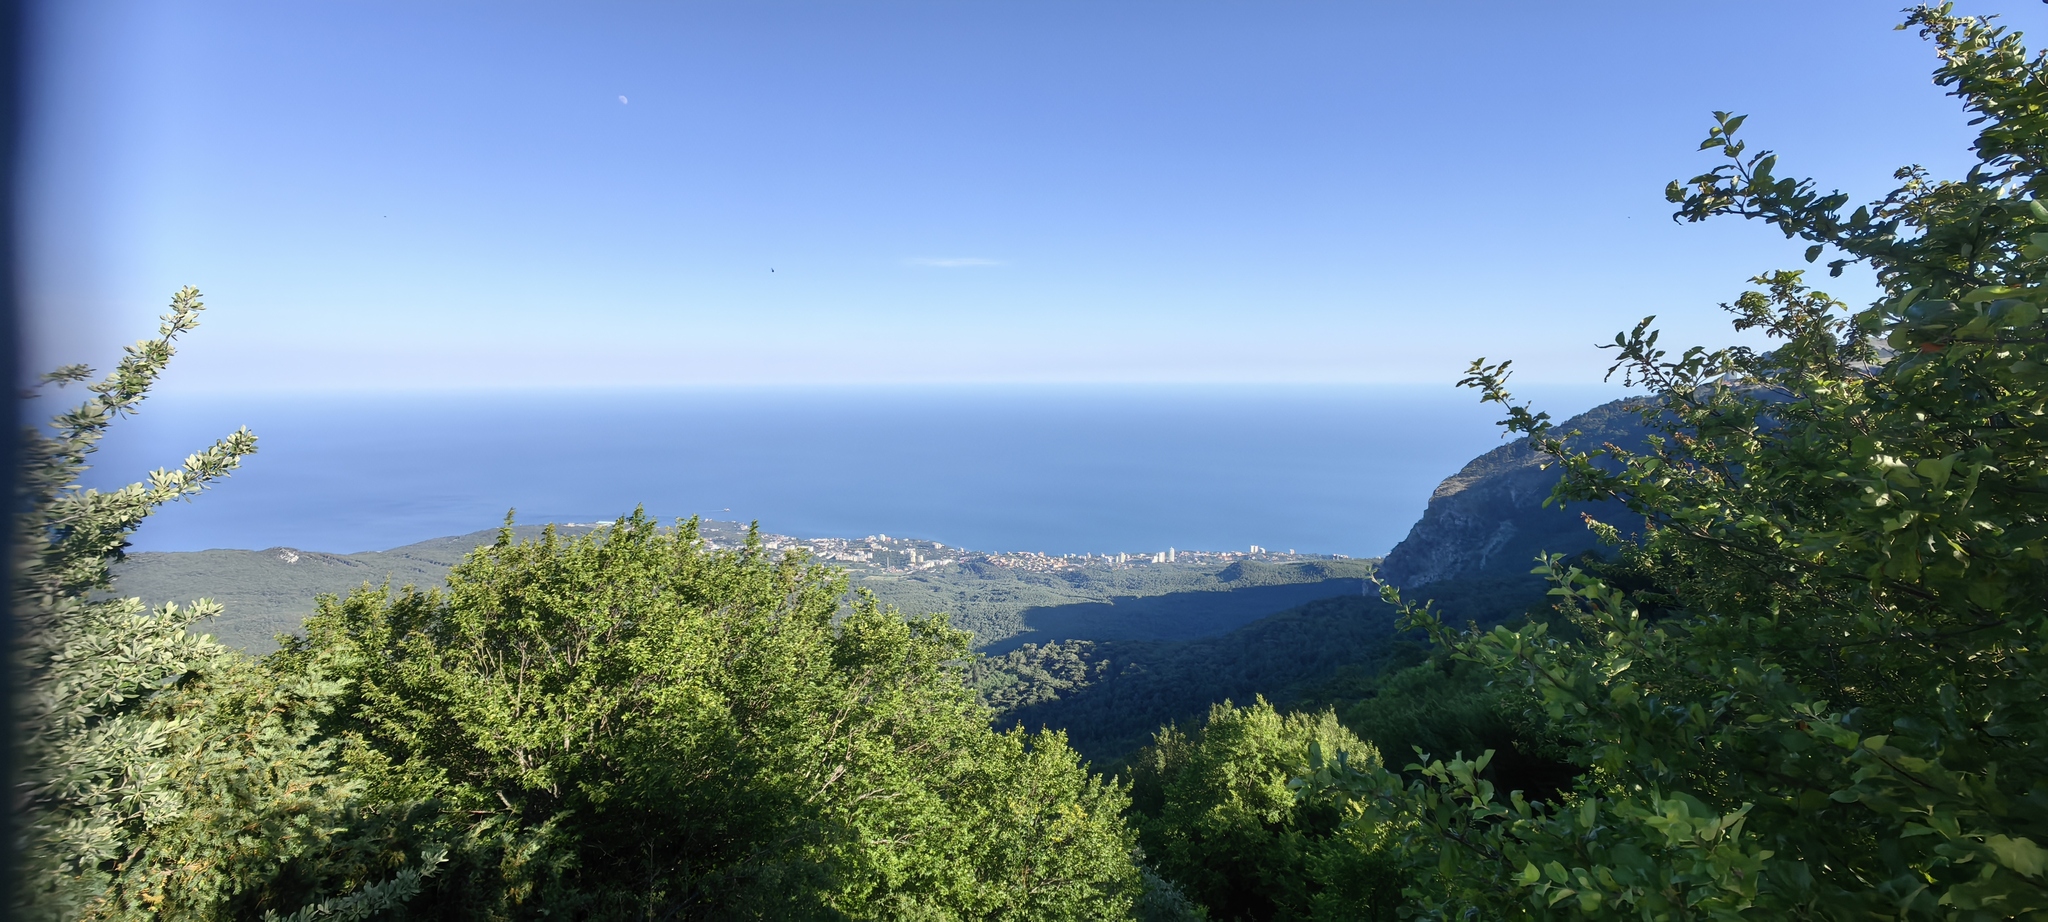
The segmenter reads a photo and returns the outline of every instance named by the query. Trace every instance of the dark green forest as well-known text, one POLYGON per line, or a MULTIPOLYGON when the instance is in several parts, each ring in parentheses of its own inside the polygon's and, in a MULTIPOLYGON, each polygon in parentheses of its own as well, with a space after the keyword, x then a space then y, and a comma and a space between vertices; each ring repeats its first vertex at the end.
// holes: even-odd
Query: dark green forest
MULTIPOLYGON (((2048 569, 2048 61, 2006 30, 1940 6, 1906 14, 1938 59, 1934 78, 1974 120, 1976 166, 1955 178, 1907 165, 1883 198, 1857 206, 1749 146, 1742 115, 1715 112, 1699 151, 1711 167, 1665 190, 1679 221, 1761 220, 1835 278, 1854 265, 1875 274, 1878 300, 1855 308, 1815 289, 1804 268, 1760 274, 1727 305, 1734 328, 1771 336, 1771 349, 1668 347, 1650 318, 1613 338, 1610 369, 1646 396, 1561 425, 1511 395, 1508 361, 1476 360, 1463 384, 1499 408, 1514 441, 1438 491, 1478 533, 1549 535, 1501 560, 1446 525, 1389 557, 1377 593, 1306 599, 1220 635, 1073 640, 1012 630, 990 656, 945 616, 892 606, 800 547, 772 547, 758 530, 714 543, 700 522, 659 523, 635 512, 595 532, 503 531, 426 588, 371 585, 322 597, 301 631, 260 657, 205 636, 219 602, 146 606, 114 581, 128 538, 164 503, 196 498, 258 447, 240 430, 121 491, 84 490, 78 480, 108 428, 136 412, 204 308, 195 289, 178 291, 160 329, 104 376, 74 365, 45 377, 88 396, 28 435, 17 534, 23 856, 16 913, 30 919, 1890 919, 2048 919, 2048 569)), ((1300 578, 1240 572, 1242 582, 1286 587, 1300 578)))

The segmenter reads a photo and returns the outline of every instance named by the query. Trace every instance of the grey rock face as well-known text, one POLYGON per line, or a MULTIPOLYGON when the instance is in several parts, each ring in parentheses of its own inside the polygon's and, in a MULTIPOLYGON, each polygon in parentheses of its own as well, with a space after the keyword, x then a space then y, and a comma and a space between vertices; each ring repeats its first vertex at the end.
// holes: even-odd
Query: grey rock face
MULTIPOLYGON (((1525 576, 1539 553, 1573 554, 1593 548, 1597 543, 1582 521, 1584 512, 1611 524, 1625 524, 1626 510, 1613 503, 1575 504, 1569 509, 1542 506, 1561 476, 1556 467, 1544 468, 1545 460, 1524 438, 1482 454, 1437 487, 1422 518, 1386 557, 1380 571, 1383 578, 1405 589, 1454 579, 1525 576)), ((1565 421, 1559 428, 1583 432, 1572 444, 1590 448, 1608 442, 1627 449, 1639 449, 1649 431, 1642 425, 1631 400, 1608 403, 1565 421)))

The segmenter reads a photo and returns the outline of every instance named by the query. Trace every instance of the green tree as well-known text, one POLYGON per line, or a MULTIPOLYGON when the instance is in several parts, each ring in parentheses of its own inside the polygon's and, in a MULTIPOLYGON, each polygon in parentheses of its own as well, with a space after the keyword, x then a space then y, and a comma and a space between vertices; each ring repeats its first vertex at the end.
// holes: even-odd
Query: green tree
MULTIPOLYGON (((248 658, 188 629, 221 610, 210 601, 157 606, 114 594, 110 568, 145 517, 167 502, 192 498, 236 468, 255 448, 255 437, 242 429, 187 458, 181 466, 111 492, 83 488, 78 481, 110 424, 136 412, 204 308, 198 291, 177 291, 155 339, 133 345, 111 374, 86 386, 91 397, 26 435, 15 549, 21 702, 24 854, 18 909, 23 918, 242 918, 270 905, 297 906, 303 897, 341 884, 331 873, 299 874, 296 888, 278 886, 286 868, 321 849, 337 818, 348 811, 353 787, 332 771, 330 748, 314 741, 315 718, 338 686, 314 672, 281 684, 248 658)), ((69 365, 44 377, 61 387, 91 379, 91 369, 69 365)))
POLYGON ((1299 798, 1291 780, 1309 772, 1311 751, 1345 756, 1351 765, 1377 766, 1378 752, 1339 725, 1333 712, 1281 714, 1262 698, 1242 709, 1227 702, 1213 706, 1203 724, 1191 734, 1168 725, 1133 764, 1133 802, 1145 855, 1158 872, 1222 920, 1347 919, 1391 918, 1399 899, 1393 867, 1377 852, 1387 836, 1366 822, 1346 823, 1343 801, 1314 791, 1299 798))
POLYGON ((346 760, 385 804, 411 805, 405 841, 445 843, 449 862, 413 905, 440 918, 591 917, 1113 918, 1127 913, 1138 886, 1121 788, 1087 773, 1059 735, 996 734, 959 675, 968 639, 938 619, 908 621, 862 597, 841 620, 844 578, 795 554, 772 554, 753 537, 741 548, 710 549, 690 521, 666 531, 636 512, 595 537, 514 542, 509 530, 454 569, 445 592, 366 590, 323 602, 305 637, 278 653, 278 663, 331 671, 350 685, 328 731, 346 743, 346 760))
POLYGON ((1906 24, 1933 42, 1941 63, 1934 76, 1977 118, 1976 164, 1962 179, 1937 181, 1909 166, 1895 192, 1846 214, 1847 196, 1777 175, 1777 157, 1736 139, 1744 118, 1720 112, 1702 147, 1726 156, 1724 165, 1668 190, 1684 221, 1731 214, 1763 220, 1808 243, 1807 260, 1870 266, 1883 290, 1877 303, 1852 313, 1790 271, 1769 273, 1731 305, 1737 329, 1760 329, 1779 341, 1773 350, 1663 350, 1649 320, 1616 339, 1617 369, 1660 395, 1646 416, 1666 437, 1643 452, 1571 452, 1543 415, 1510 402, 1506 364, 1476 363, 1468 383, 1508 407, 1509 423, 1562 461, 1561 501, 1618 499, 1650 523, 1642 543, 1623 549, 1634 589, 1556 562, 1553 594, 1576 609, 1576 639, 1562 640, 1541 624, 1459 635, 1425 606, 1406 614, 1454 653, 1534 692, 1549 727, 1579 742, 1574 789, 1544 802, 1498 793, 1480 774, 1487 757, 1433 762, 1412 785, 1388 774, 1322 765, 1318 779, 1418 823, 1408 844, 1417 874, 1407 893, 1423 917, 1981 919, 2048 918, 2048 673, 2039 659, 2048 619, 2048 331, 2041 314, 2048 295, 2048 63, 2025 50, 2018 35, 1939 6, 1911 10, 1906 24))
POLYGON ((1493 672, 1479 665, 1440 656, 1423 663, 1377 675, 1371 694, 1343 703, 1338 711, 1342 723, 1390 757, 1389 769, 1415 761, 1415 751, 1440 757, 1494 751, 1486 774, 1496 785, 1534 795, 1547 794, 1570 785, 1577 772, 1574 764, 1564 757, 1564 745, 1528 712, 1535 698, 1521 687, 1495 681, 1493 672))

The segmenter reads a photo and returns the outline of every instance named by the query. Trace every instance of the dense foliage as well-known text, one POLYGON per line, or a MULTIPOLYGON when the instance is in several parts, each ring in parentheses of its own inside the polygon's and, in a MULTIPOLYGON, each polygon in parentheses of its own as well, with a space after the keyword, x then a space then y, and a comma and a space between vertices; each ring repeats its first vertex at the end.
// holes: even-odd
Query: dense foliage
POLYGON ((1534 699, 1524 688, 1495 681, 1493 673, 1479 665, 1439 655, 1403 668, 1395 659, 1363 681, 1332 682, 1329 691, 1345 694, 1304 699, 1299 706, 1313 706, 1328 700, 1345 726, 1382 749, 1392 769, 1414 762, 1416 751, 1441 755, 1494 753, 1481 775, 1502 790, 1521 790, 1531 797, 1544 797, 1570 785, 1577 772, 1568 757, 1569 743, 1556 737, 1543 719, 1528 712, 1534 699))
MULTIPOLYGON (((319 836, 328 816, 349 803, 349 785, 327 773, 327 751, 311 740, 311 726, 299 716, 333 687, 315 674, 284 683, 270 681, 246 659, 186 629, 217 609, 206 601, 147 610, 134 598, 109 597, 109 564, 149 512, 169 501, 190 498, 236 467, 255 447, 255 437, 241 430, 144 481, 110 493, 77 487, 77 478, 113 420, 134 412, 204 308, 197 291, 178 291, 156 339, 132 346, 112 374, 87 386, 92 396, 25 437, 21 508, 17 521, 15 607, 22 634, 15 656, 23 679, 21 711, 26 847, 17 911, 28 919, 202 917, 238 892, 254 889, 319 836)), ((61 386, 90 379, 90 369, 69 365, 44 379, 61 386)))
POLYGON ((1283 611, 1223 635, 1178 643, 1073 641, 1024 647, 974 663, 969 674, 985 698, 1001 709, 1003 720, 1065 729, 1077 750, 1104 764, 1143 746, 1163 723, 1199 721, 1213 703, 1262 695, 1287 705, 1348 666, 1376 663, 1387 649, 1394 619, 1393 610, 1376 597, 1345 596, 1325 599, 1283 611))
MULTIPOLYGON (((1437 707, 1407 694, 1422 689, 1388 684, 1393 674, 1428 657, 1420 638, 1396 635, 1394 610, 1376 596, 1334 596, 1284 610, 1221 635, 1178 642, 1081 640, 1026 645, 970 663, 969 680, 1003 721, 1064 729, 1075 748, 1100 764, 1111 764, 1148 742, 1162 724, 1198 722, 1215 702, 1261 696, 1282 708, 1336 708, 1348 726, 1378 741, 1372 733, 1395 732, 1385 751, 1404 757, 1412 744, 1425 742, 1432 752, 1480 751, 1464 741, 1482 739, 1502 749, 1512 708, 1501 710, 1468 733, 1448 712, 1417 713, 1431 725, 1422 737, 1413 734, 1396 714, 1437 707)), ((1429 589, 1447 609, 1485 625, 1549 616, 1542 580, 1520 573, 1516 579, 1475 578, 1434 584, 1429 589)), ((1500 696, 1468 676, 1452 694, 1470 714, 1494 708, 1500 696)), ((1533 739, 1521 748, 1536 755, 1533 739)))
POLYGON ((1204 721, 1190 733, 1168 725, 1133 762, 1133 797, 1143 849, 1155 868, 1219 919, 1272 920, 1342 920, 1391 919, 1399 897, 1398 869, 1384 854, 1388 833, 1365 823, 1346 823, 1342 799, 1324 794, 1298 798, 1289 781, 1308 773, 1310 752, 1345 753, 1354 765, 1377 765, 1378 753, 1339 724, 1333 712, 1281 714, 1262 698, 1242 709, 1226 701, 1213 707, 1204 721))
POLYGON ((950 663, 965 657, 967 637, 935 619, 908 621, 867 601, 834 626, 845 582, 833 573, 751 543, 738 549, 707 550, 690 523, 666 532, 637 514, 594 537, 515 542, 510 535, 457 566, 444 593, 364 591, 328 603, 278 661, 321 666, 348 683, 330 731, 347 742, 347 761, 385 802, 427 805, 415 835, 450 845, 449 866, 414 905, 439 917, 722 915, 878 918, 984 916, 1011 918, 1116 917, 1137 890, 1120 788, 1087 775, 1059 735, 996 734, 950 663))
POLYGON ((2048 917, 2048 676, 2038 658, 2048 627, 2048 329, 2041 314, 2048 290, 2048 60, 2027 53, 2016 35, 1942 7, 1913 10, 1907 23, 1933 41, 1942 62, 1935 76, 1978 118, 1977 165, 1963 178, 1940 182, 1907 167, 1895 192, 1845 215, 1846 196, 1776 175, 1777 156, 1746 153, 1739 117, 1720 113, 1704 144, 1728 162, 1669 191, 1685 221, 1730 214, 1761 219, 1810 244, 1807 260, 1870 266, 1884 295, 1853 314, 1790 271, 1768 274, 1731 306, 1738 326, 1777 338, 1776 349, 1666 352, 1647 321, 1615 341, 1617 368, 1661 396, 1645 417, 1667 435, 1646 451, 1570 452, 1542 415, 1508 402, 1505 365, 1476 364, 1469 382, 1509 408, 1509 425, 1542 443, 1563 462, 1562 500, 1617 499, 1651 526, 1622 564, 1640 583, 1632 589, 1576 567, 1555 566, 1556 596, 1574 608, 1578 639, 1561 639, 1542 624, 1459 635, 1422 607, 1407 616, 1465 659, 1533 692, 1550 729, 1575 742, 1580 774, 1568 793, 1542 801, 1500 793, 1475 772, 1486 759, 1433 761, 1418 780, 1326 763, 1322 780, 1367 796, 1368 812, 1414 819, 1412 908, 1428 917, 1983 919, 2048 917))

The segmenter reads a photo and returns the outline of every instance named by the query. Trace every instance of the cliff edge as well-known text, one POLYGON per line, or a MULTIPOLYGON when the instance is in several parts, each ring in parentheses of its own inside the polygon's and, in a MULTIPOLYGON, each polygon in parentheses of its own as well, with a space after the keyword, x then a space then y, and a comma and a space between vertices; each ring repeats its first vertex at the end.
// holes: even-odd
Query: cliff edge
MULTIPOLYGON (((1404 589, 1452 580, 1527 578, 1538 553, 1575 554, 1597 546, 1593 535, 1583 526, 1582 512, 1626 529, 1626 510, 1617 503, 1579 503, 1565 509, 1541 505, 1562 475, 1523 438, 1480 455, 1437 487, 1422 517, 1382 562, 1381 577, 1404 589)), ((1639 447, 1650 432, 1638 415, 1639 398, 1629 398, 1604 404, 1558 424, 1561 430, 1582 432, 1571 444, 1588 449, 1610 442, 1627 450, 1639 447)))

